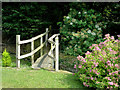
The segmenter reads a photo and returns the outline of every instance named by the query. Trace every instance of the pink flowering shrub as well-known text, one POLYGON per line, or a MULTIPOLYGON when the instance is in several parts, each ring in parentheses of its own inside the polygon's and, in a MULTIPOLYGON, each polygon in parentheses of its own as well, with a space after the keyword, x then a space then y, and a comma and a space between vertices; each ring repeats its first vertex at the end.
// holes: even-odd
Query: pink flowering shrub
MULTIPOLYGON (((78 59, 78 63, 73 67, 77 69, 77 71, 74 75, 78 76, 81 81, 82 81, 84 86, 88 87, 101 88, 117 88, 119 87, 118 82, 118 77, 120 77, 118 70, 119 71, 118 59, 120 58, 119 51, 120 48, 119 48, 118 44, 120 44, 120 40, 117 39, 116 41, 114 38, 114 36, 109 37, 111 36, 108 34, 106 34, 104 40, 105 38, 105 41, 98 44, 92 44, 92 46, 88 47, 93 51, 91 52, 87 51, 85 54, 85 58, 79 55, 77 58, 78 59)), ((118 35, 118 39, 120 36, 120 35, 118 35)))

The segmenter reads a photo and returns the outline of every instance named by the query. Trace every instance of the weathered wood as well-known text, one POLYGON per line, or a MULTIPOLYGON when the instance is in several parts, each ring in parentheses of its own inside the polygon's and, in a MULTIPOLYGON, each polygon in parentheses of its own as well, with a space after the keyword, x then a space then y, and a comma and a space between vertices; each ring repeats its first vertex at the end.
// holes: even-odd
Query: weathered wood
MULTIPOLYGON (((41 49, 41 57, 43 54, 43 46, 41 49)), ((41 37, 41 46, 43 42, 43 37, 41 37)))
POLYGON ((32 42, 32 39, 28 39, 30 40, 24 40, 19 42, 19 44, 23 44, 27 43, 32 42))
POLYGON ((31 52, 30 53, 23 55, 22 55, 17 59, 22 59, 30 56, 34 53, 31 52))
POLYGON ((46 42, 43 43, 43 44, 35 49, 31 52, 27 54, 23 55, 22 55, 18 58, 21 59, 25 58, 34 54, 39 50, 42 48, 44 47, 42 46, 44 46, 46 42))
POLYGON ((32 40, 35 40, 42 37, 48 33, 49 32, 46 32, 42 34, 32 38, 34 39, 32 40))
POLYGON ((31 45, 31 50, 32 54, 31 59, 31 63, 33 66, 34 62, 34 53, 33 55, 34 47, 34 40, 32 40, 31 45))
MULTIPOLYGON (((48 33, 46 35, 46 47, 47 47, 48 35, 48 33)), ((46 32, 48 32, 48 27, 47 29, 46 27, 46 32)))
POLYGON ((49 57, 51 55, 53 50, 54 50, 56 45, 51 45, 51 48, 49 52, 48 53, 49 57))
POLYGON ((46 32, 42 34, 32 38, 27 40, 20 41, 19 44, 23 44, 31 42, 39 38, 44 36, 44 35, 48 34, 49 31, 46 32))
POLYGON ((48 40, 49 43, 55 44, 56 43, 52 40, 48 40))
POLYGON ((55 39, 56 46, 55 51, 55 70, 58 71, 59 69, 59 40, 58 35, 55 39))
POLYGON ((20 58, 19 60, 20 54, 20 43, 19 45, 20 39, 20 35, 16 35, 16 64, 17 68, 20 68, 20 58))

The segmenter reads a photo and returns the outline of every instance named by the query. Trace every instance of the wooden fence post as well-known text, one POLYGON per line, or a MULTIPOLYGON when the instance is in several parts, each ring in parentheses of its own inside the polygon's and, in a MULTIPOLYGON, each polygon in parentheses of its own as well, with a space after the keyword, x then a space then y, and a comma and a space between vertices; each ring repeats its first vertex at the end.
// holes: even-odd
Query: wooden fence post
MULTIPOLYGON (((46 41, 45 39, 46 43, 46 48, 47 46, 48 41, 47 43, 48 40, 48 33, 46 35, 46 41)), ((46 32, 48 32, 48 27, 47 29, 46 27, 46 32)))
POLYGON ((20 56, 20 43, 19 45, 20 39, 20 35, 16 35, 16 64, 17 68, 20 68, 20 59, 18 59, 20 56))
POLYGON ((55 51, 55 60, 56 58, 55 65, 55 70, 58 71, 59 69, 59 40, 58 35, 55 39, 56 46, 55 51))
MULTIPOLYGON (((35 51, 34 50, 34 40, 32 40, 31 45, 31 52, 35 51)), ((31 59, 31 63, 33 66, 34 62, 34 54, 32 54, 31 59)))
MULTIPOLYGON (((42 57, 43 53, 43 46, 41 49, 41 53, 40 53, 42 57)), ((43 43, 43 37, 41 37, 41 46, 43 43)))

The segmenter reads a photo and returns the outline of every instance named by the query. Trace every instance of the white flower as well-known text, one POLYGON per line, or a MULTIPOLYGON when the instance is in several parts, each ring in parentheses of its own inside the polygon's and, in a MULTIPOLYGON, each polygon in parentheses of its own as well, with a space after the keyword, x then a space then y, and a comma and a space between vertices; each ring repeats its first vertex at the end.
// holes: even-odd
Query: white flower
POLYGON ((101 28, 98 28, 98 30, 101 30, 101 28))
POLYGON ((95 35, 97 35, 93 32, 90 34, 95 35))
POLYGON ((85 15, 87 12, 84 12, 85 15))
POLYGON ((65 49, 70 49, 68 47, 65 49))
POLYGON ((70 24, 71 25, 73 25, 72 21, 70 24))
POLYGON ((78 14, 81 14, 81 12, 78 12, 78 14))
POLYGON ((91 30, 86 31, 89 33, 91 33, 91 30))
POLYGON ((94 26, 97 28, 99 28, 99 26, 97 25, 94 26))
POLYGON ((77 47, 77 45, 74 46, 77 47))
POLYGON ((66 18, 69 19, 71 17, 67 16, 66 18))
POLYGON ((74 39, 74 37, 71 38, 74 39))

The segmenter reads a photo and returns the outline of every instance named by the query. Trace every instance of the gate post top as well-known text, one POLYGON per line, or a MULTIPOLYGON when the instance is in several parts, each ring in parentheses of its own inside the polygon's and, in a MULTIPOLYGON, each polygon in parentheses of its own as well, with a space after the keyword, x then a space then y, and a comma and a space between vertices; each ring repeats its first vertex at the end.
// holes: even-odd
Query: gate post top
POLYGON ((17 38, 20 39, 20 35, 16 35, 16 40, 17 38))
POLYGON ((18 42, 19 44, 20 40, 20 35, 16 35, 16 44, 18 42))
POLYGON ((19 37, 21 36, 19 35, 15 35, 19 37))
POLYGON ((48 31, 48 28, 46 28, 46 31, 48 31))

